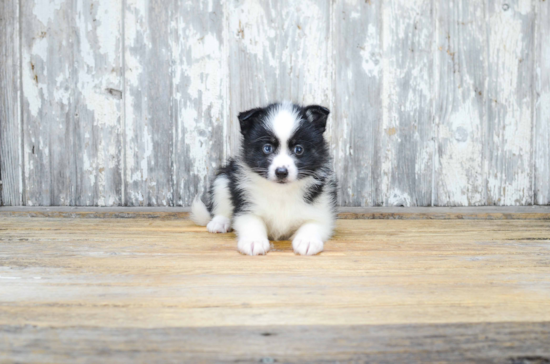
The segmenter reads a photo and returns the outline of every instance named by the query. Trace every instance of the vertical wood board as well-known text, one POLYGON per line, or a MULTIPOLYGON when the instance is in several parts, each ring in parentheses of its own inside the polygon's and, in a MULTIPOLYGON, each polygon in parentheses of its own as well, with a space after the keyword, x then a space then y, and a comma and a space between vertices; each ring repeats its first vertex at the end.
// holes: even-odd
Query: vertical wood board
POLYGON ((22 205, 24 189, 22 176, 23 170, 22 156, 21 109, 20 99, 21 95, 20 72, 20 51, 19 24, 20 20, 19 7, 19 1, 11 1, 5 0, 0 2, 0 179, 2 183, 0 187, 0 205, 22 205))
POLYGON ((434 145, 432 137, 433 127, 433 78, 435 73, 433 67, 433 41, 434 29, 432 0, 395 0, 382 2, 382 43, 381 108, 382 112, 381 125, 377 132, 379 150, 380 176, 377 182, 379 187, 377 199, 386 206, 428 206, 432 204, 433 157, 434 145))
POLYGON ((175 63, 170 45, 170 38, 175 5, 175 1, 147 0, 128 0, 124 10, 125 66, 125 204, 129 206, 174 206, 174 182, 172 176, 174 165, 174 141, 173 136, 175 123, 172 93, 175 63))
POLYGON ((539 1, 537 9, 535 53, 535 99, 535 122, 533 147, 535 151, 534 156, 535 171, 534 202, 536 204, 545 205, 550 204, 550 42, 548 38, 550 31, 550 1, 539 1))
POLYGON ((380 139, 376 137, 380 132, 382 114, 381 109, 382 98, 381 93, 382 56, 381 33, 381 7, 380 2, 349 1, 351 2, 334 2, 333 17, 334 97, 331 136, 335 170, 339 181, 339 203, 343 205, 356 206, 382 205, 380 182, 380 139))
POLYGON ((533 87, 533 61, 534 19, 533 2, 529 0, 496 0, 487 2, 488 37, 487 41, 488 53, 487 104, 487 123, 485 145, 487 152, 485 156, 487 184, 487 205, 524 205, 533 203, 532 165, 533 87))
POLYGON ((437 145, 434 187, 435 191, 434 205, 443 206, 461 206, 484 205, 486 201, 486 176, 484 168, 486 115, 488 51, 486 47, 487 43, 486 8, 484 0, 472 1, 450 1, 443 0, 438 2, 437 35, 435 54, 438 81, 434 86, 433 92, 436 98, 435 115, 435 138, 437 145))
POLYGON ((117 206, 122 204, 122 92, 123 88, 122 39, 122 0, 83 0, 76 3, 74 46, 74 77, 76 77, 75 97, 74 138, 77 162, 76 167, 76 181, 77 187, 75 205, 84 205, 117 206))
POLYGON ((215 174, 216 170, 224 161, 224 141, 229 102, 226 89, 228 81, 225 36, 224 38, 225 21, 223 1, 217 0, 208 2, 178 2, 171 20, 172 32, 170 43, 174 67, 173 82, 173 115, 175 123, 174 144, 174 168, 172 172, 175 186, 174 204, 180 206, 189 206, 196 195, 205 193, 215 174))
POLYGON ((74 3, 56 0, 49 2, 27 2, 23 4, 22 15, 25 19, 22 42, 22 61, 23 111, 26 205, 120 205, 121 167, 121 55, 121 23, 120 2, 104 1, 87 1, 74 3))
POLYGON ((75 51, 81 52, 74 46, 78 43, 70 30, 74 30, 75 11, 72 2, 64 0, 24 1, 21 8, 22 24, 22 86, 23 90, 24 170, 26 205, 32 206, 41 205, 75 205, 77 197, 77 151, 75 129, 78 116, 76 110, 76 84, 75 51))

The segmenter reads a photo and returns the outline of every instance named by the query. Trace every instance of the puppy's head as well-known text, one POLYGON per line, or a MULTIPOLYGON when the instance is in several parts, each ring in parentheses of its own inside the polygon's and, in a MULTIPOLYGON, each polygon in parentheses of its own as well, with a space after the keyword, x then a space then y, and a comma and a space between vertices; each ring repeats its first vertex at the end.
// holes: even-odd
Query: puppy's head
POLYGON ((285 102, 270 105, 264 108, 258 108, 243 112, 239 114, 240 127, 243 138, 242 149, 242 157, 246 164, 256 173, 274 182, 281 183, 290 183, 309 176, 316 176, 329 158, 328 148, 323 137, 329 112, 327 108, 316 105, 304 107, 285 102))

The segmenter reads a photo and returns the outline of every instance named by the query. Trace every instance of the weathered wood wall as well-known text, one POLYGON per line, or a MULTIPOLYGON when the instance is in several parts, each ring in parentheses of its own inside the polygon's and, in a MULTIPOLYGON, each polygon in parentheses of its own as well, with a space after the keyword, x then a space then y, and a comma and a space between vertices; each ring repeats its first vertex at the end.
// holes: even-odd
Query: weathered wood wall
POLYGON ((0 164, 3 205, 188 206, 196 193, 203 193, 218 164, 237 151, 239 139, 237 112, 280 99, 327 105, 332 111, 327 137, 331 142, 335 167, 341 183, 340 204, 348 206, 441 206, 550 204, 550 1, 538 0, 225 0, 193 1, 171 0, 0 0, 0 164))

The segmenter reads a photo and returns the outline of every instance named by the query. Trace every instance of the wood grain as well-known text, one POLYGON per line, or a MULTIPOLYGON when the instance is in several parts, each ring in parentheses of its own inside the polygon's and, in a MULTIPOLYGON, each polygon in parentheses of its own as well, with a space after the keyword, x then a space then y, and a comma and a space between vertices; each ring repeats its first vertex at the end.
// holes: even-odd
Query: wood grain
POLYGON ((382 100, 381 78, 383 63, 381 37, 381 3, 369 1, 334 2, 333 11, 333 42, 334 72, 333 111, 330 122, 334 125, 330 128, 335 170, 340 186, 338 200, 340 205, 351 206, 379 206, 384 204, 383 193, 380 185, 382 167, 380 161, 382 152, 379 138, 382 100))
POLYGON ((550 221, 524 220, 494 221, 430 220, 338 220, 335 237, 326 244, 326 251, 315 257, 294 256, 289 241, 273 242, 273 251, 262 257, 242 256, 236 252, 234 234, 211 234, 187 221, 140 219, 73 219, 0 217, 0 361, 45 361, 96 360, 100 356, 122 362, 173 358, 186 352, 183 358, 226 361, 271 358, 289 362, 327 359, 352 361, 371 356, 383 362, 399 362, 407 358, 449 362, 500 362, 514 358, 548 358, 550 310, 550 221))
POLYGON ((124 11, 125 71, 125 189, 124 204, 128 206, 173 206, 174 186, 172 175, 172 169, 174 165, 174 131, 175 121, 172 93, 175 70, 171 46, 175 2, 153 1, 138 0, 126 3, 124 11))
POLYGON ((434 182, 434 204, 440 206, 472 206, 487 204, 486 178, 484 164, 486 149, 485 134, 487 93, 486 88, 488 57, 484 1, 459 1, 451 2, 443 0, 438 2, 437 36, 435 53, 436 67, 441 72, 436 72, 434 93, 441 96, 436 98, 435 119, 437 149, 434 182))
POLYGON ((550 359, 550 322, 540 323, 494 323, 472 324, 343 326, 252 326, 193 328, 158 328, 152 329, 83 327, 75 328, 53 327, 39 327, 26 325, 0 326, 4 339, 0 344, 0 360, 33 363, 51 362, 62 363, 76 363, 97 361, 99 357, 112 363, 180 362, 185 361, 227 363, 243 362, 266 363, 325 363, 329 362, 348 363, 366 362, 371 363, 461 363, 547 364, 550 359))
POLYGON ((74 135, 64 137, 75 140, 76 158, 76 171, 73 171, 76 182, 75 201, 64 204, 86 206, 117 206, 122 204, 122 165, 123 132, 122 127, 123 97, 122 26, 122 0, 85 0, 77 3, 74 25, 75 32, 74 69, 74 76, 77 80, 74 92, 76 101, 74 122, 75 126, 74 135))
MULTIPOLYGON (((372 208, 344 207, 338 208, 337 218, 342 219, 404 219, 419 220, 423 219, 444 220, 460 219, 469 220, 550 220, 550 207, 542 206, 531 206, 497 207, 492 206, 488 207, 415 207, 411 208, 377 207, 372 208)), ((101 207, 97 208, 83 207, 0 207, 0 216, 11 217, 98 218, 138 218, 171 219, 188 219, 190 208, 184 207, 173 207, 169 208, 155 207, 101 207)))
POLYGON ((22 153, 21 106, 20 99, 21 95, 20 72, 20 50, 19 23, 20 19, 19 8, 19 1, 0 1, 0 131, 0 179, 2 183, 0 187, 0 205, 22 205, 24 189, 22 177, 23 169, 22 153))
POLYGON ((534 203, 550 205, 550 92, 550 42, 546 39, 550 31, 550 1, 540 1, 535 3, 537 4, 537 10, 535 50, 535 93, 536 99, 535 110, 534 148, 535 152, 534 154, 535 172, 534 203))
POLYGON ((382 100, 381 104, 382 114, 382 122, 378 133, 381 163, 381 178, 378 182, 380 186, 384 206, 432 206, 433 164, 434 145, 432 140, 433 118, 433 60, 434 12, 431 0, 395 0, 382 3, 382 66, 382 100))
POLYGON ((76 10, 71 1, 30 1, 22 3, 21 10, 22 24, 21 35, 24 138, 24 170, 26 205, 74 205, 77 198, 77 161, 78 149, 76 145, 75 132, 77 117, 77 100, 74 91, 77 84, 77 78, 74 57, 81 51, 68 29, 72 29, 75 19, 73 15, 76 10))
POLYGON ((121 15, 117 3, 102 1, 72 3, 63 2, 26 2, 22 7, 22 15, 25 20, 22 32, 22 68, 24 133, 25 183, 26 205, 119 205, 121 191, 121 77, 121 15), (74 34, 67 29, 76 29, 74 34))
POLYGON ((173 25, 173 34, 170 43, 173 60, 176 64, 173 77, 173 89, 172 93, 175 124, 174 136, 175 144, 172 174, 174 181, 174 206, 190 206, 196 195, 205 194, 218 166, 224 162, 224 146, 226 142, 226 136, 230 101, 227 94, 227 85, 229 81, 227 73, 227 53, 224 35, 225 28, 224 5, 221 0, 210 2, 176 2, 173 25))
POLYGON ((168 2, 142 2, 128 3, 125 10, 126 110, 126 159, 125 206, 189 206, 195 195, 204 193, 215 170, 223 162, 224 144, 224 134, 228 104, 226 97, 227 76, 225 71, 224 17, 221 1, 206 3, 180 2, 175 0, 168 2))
POLYGON ((0 300, 0 323, 7 325, 27 324, 56 327, 70 326, 133 327, 193 327, 247 325, 364 325, 479 322, 540 322, 550 320, 550 268, 549 262, 550 221, 372 220, 339 220, 334 239, 327 243, 325 252, 314 258, 294 256, 289 241, 274 242, 272 252, 262 257, 241 256, 236 252, 234 234, 211 235, 188 221, 129 219, 81 219, 1 218, 2 294, 0 300))
POLYGON ((333 167, 340 181, 339 200, 340 206, 436 206, 525 205, 550 203, 549 96, 548 2, 537 0, 491 1, 371 0, 323 1, 219 0, 208 2, 143 0, 127 1, 88 0, 77 3, 65 0, 2 2, 2 56, 0 112, 0 168, 4 206, 188 206, 195 195, 203 195, 216 168, 228 157, 237 153, 240 141, 237 114, 246 109, 282 99, 327 105, 331 110, 326 136, 334 157, 333 167))
POLYGON ((487 171, 487 205, 521 205, 533 203, 532 147, 533 105, 533 48, 535 18, 531 0, 515 0, 513 1, 492 1, 487 3, 486 7, 488 23, 487 37, 488 51, 487 104, 486 154, 485 159, 487 171))

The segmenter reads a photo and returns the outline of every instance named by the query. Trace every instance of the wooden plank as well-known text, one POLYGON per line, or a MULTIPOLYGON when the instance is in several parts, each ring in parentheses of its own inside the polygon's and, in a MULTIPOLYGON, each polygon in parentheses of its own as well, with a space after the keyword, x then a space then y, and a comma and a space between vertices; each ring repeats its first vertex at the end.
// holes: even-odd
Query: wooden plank
POLYGON ((485 142, 487 149, 486 159, 487 187, 487 205, 524 205, 533 203, 532 143, 533 109, 533 67, 534 31, 535 17, 531 0, 504 1, 487 2, 488 36, 487 42, 488 56, 487 111, 487 125, 485 142))
POLYGON ((74 7, 70 1, 29 1, 21 4, 22 30, 22 71, 24 135, 24 170, 26 205, 75 205, 77 197, 77 149, 75 145, 75 133, 76 101, 74 91, 77 81, 74 64, 75 52, 79 52, 77 42, 70 31, 74 25, 74 7))
POLYGON ((550 322, 550 221, 522 220, 496 221, 427 220, 338 220, 335 235, 321 255, 314 257, 295 256, 289 241, 273 242, 273 251, 262 257, 242 256, 236 251, 235 234, 211 234, 187 221, 136 219, 76 219, 4 218, 0 219, 0 248, 2 291, 0 298, 0 325, 34 325, 44 327, 76 327, 80 326, 145 328, 280 325, 364 325, 511 322, 550 322))
MULTIPOLYGON (((56 207, 0 207, 0 216, 36 217, 53 218, 98 218, 102 219, 115 218, 136 218, 159 219, 189 219, 190 208, 186 207, 172 207, 168 208, 164 207, 56 207)), ((548 215, 550 217, 550 211, 548 215)))
MULTIPOLYGON (((434 74, 433 61, 434 13, 431 0, 395 0, 382 3, 382 90, 382 112, 381 125, 377 133, 381 172, 378 182, 380 187, 378 198, 382 201, 384 206, 428 206, 432 204, 433 160, 434 143, 432 137, 433 111, 433 78, 434 74)), ((355 122, 365 122, 359 119, 355 122)))
POLYGON ((100 357, 112 362, 159 361, 243 361, 284 362, 316 361, 423 362, 478 362, 543 363, 549 358, 550 338, 550 221, 436 221, 338 220, 335 237, 326 244, 326 251, 315 257, 294 256, 289 241, 273 242, 273 251, 266 256, 250 257, 237 254, 234 234, 211 234, 187 221, 139 219, 56 219, 0 217, 0 360, 10 362, 66 362, 93 361, 100 357))
POLYGON ((484 170, 485 143, 486 111, 487 94, 486 87, 488 67, 487 32, 484 1, 447 1, 443 0, 438 2, 436 53, 436 68, 441 70, 435 74, 437 81, 433 91, 437 98, 435 114, 437 153, 437 161, 435 165, 435 186, 434 205, 445 206, 474 206, 486 204, 486 177, 484 170))
POLYGON ((74 126, 74 134, 65 136, 74 141, 76 156, 76 171, 74 171, 76 187, 74 205, 87 206, 114 206, 121 205, 122 199, 122 109, 123 105, 122 96, 123 85, 122 72, 122 0, 86 0, 77 2, 75 12, 65 14, 74 21, 75 48, 73 53, 74 71, 73 75, 77 79, 74 90, 65 90, 66 94, 75 100, 75 114, 71 121, 74 126))
POLYGON ((121 104, 121 25, 120 8, 117 3, 102 1, 72 3, 63 2, 26 2, 22 7, 23 24, 22 35, 22 73, 24 97, 23 109, 25 132, 24 142, 26 205, 120 205, 121 167, 121 130, 120 126, 121 104))
MULTIPOLYGON (((227 127, 226 154, 231 155, 238 152, 240 136, 237 116, 239 112, 258 106, 285 99, 304 104, 316 103, 330 107, 331 81, 330 71, 332 66, 330 47, 330 1, 304 1, 288 0, 272 2, 268 1, 259 2, 251 0, 243 1, 232 0, 227 3, 226 15, 228 26, 226 33, 229 50, 229 60, 230 114, 227 127)), ((329 124, 339 119, 331 118, 329 124)))
POLYGON ((151 329, 86 327, 54 328, 23 325, 15 326, 0 326, 4 339, 0 344, 0 360, 31 363, 39 362, 74 363, 97 361, 99 357, 110 362, 118 363, 133 362, 202 362, 233 363, 237 362, 282 363, 372 362, 377 363, 488 363, 543 364, 550 361, 550 323, 495 323, 473 324, 463 323, 436 325, 321 326, 280 326, 185 328, 155 328, 151 329))
POLYGON ((363 206, 382 205, 384 201, 380 185, 381 176, 379 132, 382 115, 381 78, 383 63, 381 37, 381 3, 376 1, 338 1, 333 4, 333 43, 334 73, 333 110, 331 136, 335 170, 340 184, 339 195, 339 204, 347 206, 363 206))
MULTIPOLYGON (((423 219, 450 220, 454 219, 477 220, 550 220, 550 207, 544 206, 530 206, 496 207, 417 207, 411 208, 377 207, 366 208, 356 207, 339 207, 337 217, 341 219, 423 219)), ((98 218, 149 218, 172 219, 188 219, 190 208, 186 207, 172 207, 168 208, 162 207, 103 207, 97 208, 87 207, 0 207, 0 216, 29 217, 98 218)))
POLYGON ((537 9, 535 55, 536 55, 534 72, 536 76, 535 83, 535 114, 534 145, 535 153, 534 157, 535 171, 534 203, 542 205, 546 205, 550 204, 550 95, 550 43, 547 38, 550 33, 550 1, 540 1, 536 3, 538 7, 537 9))
POLYGON ((170 41, 172 61, 176 64, 173 77, 174 117, 176 121, 173 176, 175 188, 174 205, 181 206, 190 206, 195 195, 205 193, 218 167, 224 162, 224 130, 229 109, 229 102, 226 91, 228 83, 226 45, 224 41, 224 6, 221 0, 210 2, 185 2, 175 7, 175 13, 172 17, 172 37, 170 41))
POLYGON ((125 206, 172 206, 174 202, 174 188, 172 174, 174 163, 174 140, 175 120, 172 94, 173 78, 175 74, 171 45, 174 17, 175 1, 166 2, 159 0, 139 0, 125 3, 124 15, 125 103, 125 206))
POLYGON ((550 207, 518 206, 512 207, 453 207, 449 208, 441 207, 390 208, 358 208, 340 207, 338 215, 338 219, 421 219, 452 220, 456 219, 465 220, 525 220, 529 219, 546 220, 550 220, 550 207))
POLYGON ((0 1, 0 65, 0 121, 0 179, 2 183, 0 187, 0 205, 11 205, 15 206, 23 204, 23 195, 24 189, 22 177, 23 170, 21 150, 22 144, 21 106, 20 99, 21 95, 20 72, 19 1, 0 1))

